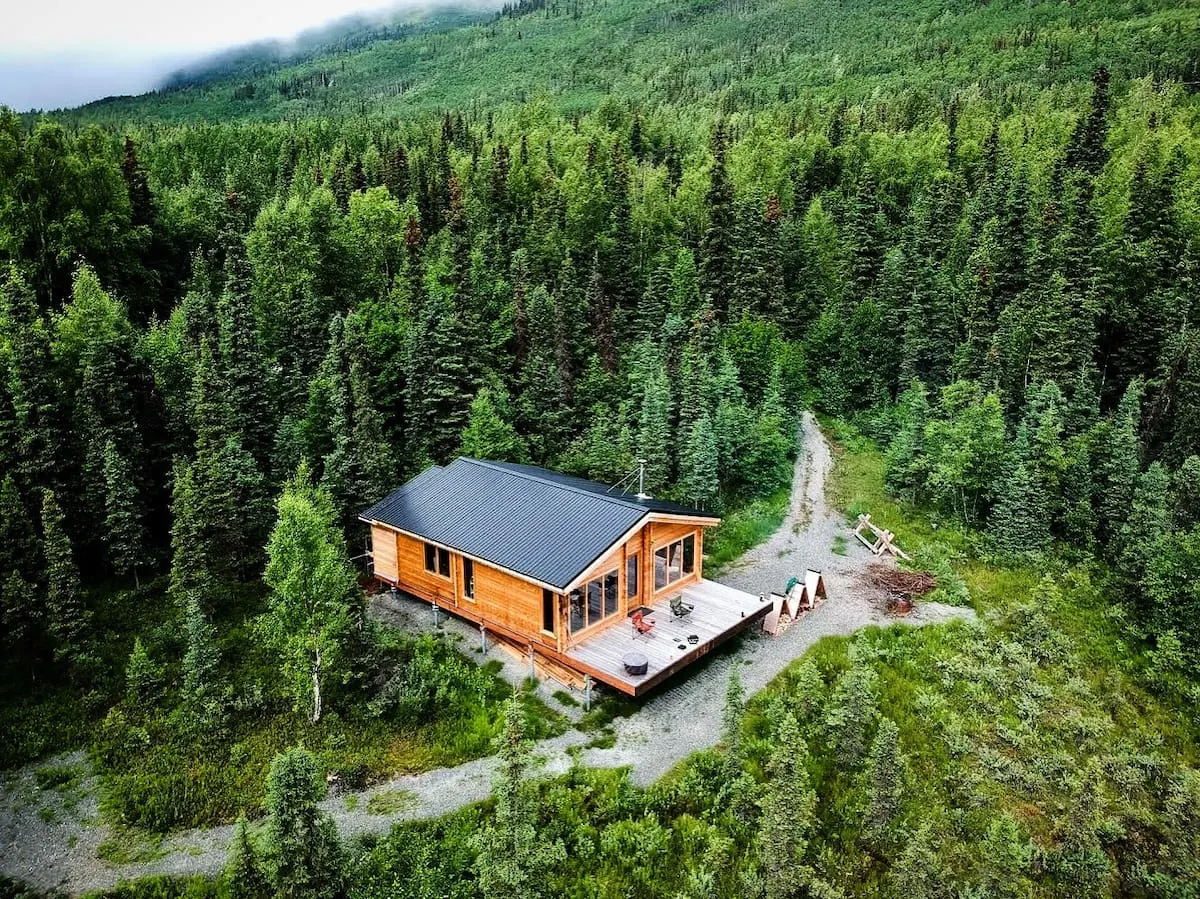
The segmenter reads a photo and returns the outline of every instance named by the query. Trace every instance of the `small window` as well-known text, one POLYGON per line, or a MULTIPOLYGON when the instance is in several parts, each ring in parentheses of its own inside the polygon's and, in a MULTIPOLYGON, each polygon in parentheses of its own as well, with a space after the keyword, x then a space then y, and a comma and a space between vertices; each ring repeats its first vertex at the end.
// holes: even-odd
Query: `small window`
POLYGON ((690 575, 695 569, 695 535, 687 535, 683 541, 683 572, 690 575))
POLYGON ((658 590, 665 588, 668 584, 667 569, 667 547, 661 547, 655 551, 655 589, 658 590))
POLYGON ((615 613, 618 609, 619 595, 619 582, 617 570, 613 570, 606 575, 604 579, 604 615, 607 616, 615 613))
POLYGON ((448 550, 429 543, 424 543, 424 556, 425 570, 439 575, 446 578, 450 578, 450 554, 448 550))
POLYGON ((473 560, 469 558, 463 557, 462 561, 463 583, 463 593, 466 598, 470 599, 474 599, 475 595, 475 585, 473 560))
POLYGON ((542 595, 542 629, 550 633, 555 633, 555 595, 551 590, 543 588, 542 595))
POLYGON ((626 594, 627 598, 632 598, 638 596, 639 588, 638 555, 633 555, 627 558, 626 565, 626 594))
POLYGON ((573 632, 583 629, 586 624, 586 613, 583 594, 581 590, 577 589, 572 591, 569 596, 570 622, 570 630, 573 632))

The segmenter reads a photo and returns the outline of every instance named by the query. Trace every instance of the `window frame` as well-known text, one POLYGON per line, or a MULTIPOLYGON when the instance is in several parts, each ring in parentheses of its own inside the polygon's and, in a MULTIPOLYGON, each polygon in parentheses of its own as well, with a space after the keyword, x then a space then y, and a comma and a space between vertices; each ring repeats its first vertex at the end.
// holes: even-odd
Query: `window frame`
POLYGON ((620 592, 620 565, 614 568, 600 573, 581 584, 567 595, 569 605, 568 614, 568 633, 574 636, 619 615, 621 609, 620 592), (605 587, 611 579, 614 601, 610 610, 608 606, 608 592, 605 587), (577 613, 579 622, 576 627, 577 613))
POLYGON ((697 541, 696 532, 692 531, 675 540, 654 547, 654 593, 665 591, 682 581, 692 578, 696 575, 698 561, 696 547, 697 541))
POLYGON ((461 556, 462 582, 462 591, 464 599, 473 602, 475 601, 475 569, 474 560, 466 556, 461 556))
POLYGON ((451 580, 451 570, 450 551, 445 548, 423 540, 425 572, 447 580, 451 580))
POLYGON ((557 616, 556 612, 557 604, 557 595, 551 590, 547 588, 543 588, 542 593, 542 632, 551 635, 556 633, 557 616))

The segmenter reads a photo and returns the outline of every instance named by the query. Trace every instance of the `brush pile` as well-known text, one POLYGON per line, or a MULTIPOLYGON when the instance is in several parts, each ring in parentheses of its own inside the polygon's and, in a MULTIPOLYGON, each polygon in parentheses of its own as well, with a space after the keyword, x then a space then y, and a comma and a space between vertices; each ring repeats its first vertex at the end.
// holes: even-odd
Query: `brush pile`
POLYGON ((936 587, 936 580, 932 574, 925 572, 904 571, 879 563, 873 563, 864 572, 863 579, 890 615, 903 616, 911 612, 917 599, 931 592, 936 587))

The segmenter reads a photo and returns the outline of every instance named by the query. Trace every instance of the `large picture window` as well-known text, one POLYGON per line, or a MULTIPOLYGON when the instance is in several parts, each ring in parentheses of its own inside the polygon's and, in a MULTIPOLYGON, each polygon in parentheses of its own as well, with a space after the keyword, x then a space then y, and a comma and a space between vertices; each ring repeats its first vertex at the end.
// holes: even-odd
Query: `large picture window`
POLYGON ((424 543, 424 556, 425 570, 446 578, 450 578, 450 554, 448 550, 429 543, 424 543))
POLYGON ((689 534, 682 539, 656 549, 654 558, 655 566, 655 591, 662 590, 686 576, 694 573, 696 569, 696 539, 694 534, 689 534))
POLYGON ((626 598, 633 598, 637 596, 639 592, 639 558, 636 554, 627 558, 626 563, 626 598))
POLYGON ((568 594, 569 616, 569 626, 572 633, 585 629, 616 613, 619 609, 619 569, 613 569, 568 594))

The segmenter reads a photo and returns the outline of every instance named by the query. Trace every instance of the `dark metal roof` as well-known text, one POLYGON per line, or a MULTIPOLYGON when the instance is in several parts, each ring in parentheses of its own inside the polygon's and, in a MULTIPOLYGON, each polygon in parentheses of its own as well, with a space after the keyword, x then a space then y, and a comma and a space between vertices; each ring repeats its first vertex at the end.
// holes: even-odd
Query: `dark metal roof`
POLYGON ((377 521, 446 546, 563 590, 648 513, 705 515, 682 506, 611 490, 604 485, 530 466, 460 458, 442 469, 433 466, 360 515, 364 520, 377 521))
POLYGON ((718 516, 668 501, 650 497, 640 497, 636 494, 596 482, 530 465, 506 462, 490 462, 489 464, 551 482, 599 494, 640 506, 652 512, 698 517, 706 517, 717 518, 718 516))

